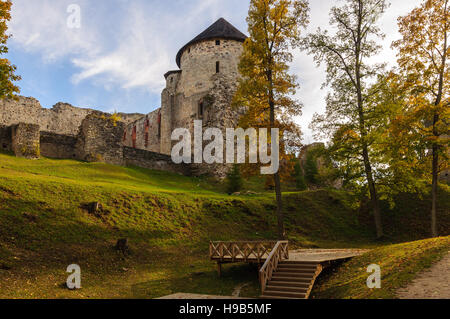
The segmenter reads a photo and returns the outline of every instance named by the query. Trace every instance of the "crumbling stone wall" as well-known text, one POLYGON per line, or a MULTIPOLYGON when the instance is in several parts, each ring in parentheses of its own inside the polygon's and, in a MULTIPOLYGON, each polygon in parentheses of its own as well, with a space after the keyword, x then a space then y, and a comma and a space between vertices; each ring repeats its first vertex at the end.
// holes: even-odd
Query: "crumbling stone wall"
POLYGON ((124 132, 123 139, 123 145, 125 146, 132 147, 145 150, 159 153, 161 148, 160 138, 161 134, 161 122, 160 109, 159 109, 133 122, 127 126, 124 132))
POLYGON ((40 129, 39 125, 31 124, 20 123, 12 127, 12 149, 16 156, 28 158, 35 159, 40 157, 40 129))
MULTIPOLYGON (((38 100, 34 98, 19 96, 17 100, 9 99, 0 99, 0 125, 9 126, 15 125, 19 123, 27 123, 39 125, 42 131, 66 135, 77 136, 80 126, 85 117, 95 111, 91 109, 79 108, 66 103, 58 103, 49 109, 43 108, 38 100)), ((142 114, 126 114, 121 113, 117 114, 122 118, 122 121, 127 123, 132 122, 143 116, 142 114)))
POLYGON ((103 162, 118 165, 123 165, 123 150, 122 139, 126 126, 125 122, 115 121, 106 114, 98 112, 96 112, 87 116, 83 121, 81 125, 76 148, 77 150, 77 158, 81 160, 92 162, 103 162))
POLYGON ((40 126, 41 130, 61 134, 72 135, 76 135, 83 119, 93 110, 77 108, 65 103, 59 103, 50 109, 43 108, 37 99, 19 96, 18 100, 6 99, 0 100, 0 125, 10 126, 20 123, 28 123, 38 125, 40 126))
POLYGON ((68 135, 64 135, 48 132, 40 132, 40 145, 41 155, 45 157, 59 159, 77 159, 76 148, 77 138, 73 136, 68 135))
MULTIPOLYGON (((237 81, 231 76, 220 73, 218 74, 214 74, 211 78, 213 85, 212 89, 208 93, 203 100, 204 102, 204 110, 202 118, 203 122, 203 131, 212 127, 221 129, 224 140, 224 147, 223 151, 224 157, 224 163, 206 164, 207 163, 193 165, 193 170, 195 175, 210 175, 221 179, 225 177, 232 167, 232 164, 225 164, 226 144, 226 128, 237 128, 239 119, 243 113, 243 109, 237 109, 232 106, 232 101, 237 88, 237 81)), ((205 142, 204 146, 209 143, 211 142, 205 142)))
POLYGON ((125 165, 142 167, 148 169, 166 171, 180 174, 190 176, 191 172, 190 165, 182 164, 174 164, 170 156, 154 152, 127 147, 124 147, 123 151, 124 163, 125 165))

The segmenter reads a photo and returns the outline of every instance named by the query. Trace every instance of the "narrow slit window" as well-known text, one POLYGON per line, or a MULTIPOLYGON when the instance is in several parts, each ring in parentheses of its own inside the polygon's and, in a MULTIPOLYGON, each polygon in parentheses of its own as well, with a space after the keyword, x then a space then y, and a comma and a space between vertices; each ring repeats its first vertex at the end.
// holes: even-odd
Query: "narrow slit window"
POLYGON ((220 73, 220 63, 218 60, 216 63, 216 73, 220 73))
POLYGON ((220 40, 216 40, 216 45, 219 46, 220 46, 221 43, 220 40))
POLYGON ((198 112, 199 114, 199 118, 203 118, 204 112, 204 106, 203 102, 200 102, 199 104, 199 108, 198 112))

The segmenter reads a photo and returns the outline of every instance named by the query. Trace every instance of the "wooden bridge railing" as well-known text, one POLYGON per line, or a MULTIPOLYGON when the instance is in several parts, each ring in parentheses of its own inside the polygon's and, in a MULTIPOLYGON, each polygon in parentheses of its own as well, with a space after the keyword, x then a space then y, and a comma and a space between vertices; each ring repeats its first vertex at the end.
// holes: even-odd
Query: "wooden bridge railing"
POLYGON ((262 263, 267 259, 277 242, 275 241, 241 241, 237 242, 210 242, 210 259, 220 262, 255 262, 262 263))
POLYGON ((289 259, 289 246, 288 241, 278 241, 268 257, 265 263, 261 269, 260 268, 259 276, 262 292, 264 294, 266 287, 268 283, 272 278, 273 274, 277 269, 279 263, 283 260, 289 259))

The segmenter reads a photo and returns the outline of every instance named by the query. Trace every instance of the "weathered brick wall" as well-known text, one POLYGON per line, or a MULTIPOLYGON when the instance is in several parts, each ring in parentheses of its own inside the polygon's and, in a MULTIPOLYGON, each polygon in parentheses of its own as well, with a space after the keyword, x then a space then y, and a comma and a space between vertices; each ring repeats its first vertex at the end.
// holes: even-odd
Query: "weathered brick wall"
POLYGON ((123 149, 122 140, 126 125, 125 123, 118 121, 113 121, 107 114, 96 112, 87 116, 81 125, 76 148, 77 148, 77 158, 81 160, 92 162, 103 162, 118 165, 123 165, 123 149))
POLYGON ((48 132, 40 132, 40 145, 41 155, 45 157, 53 158, 58 159, 76 159, 76 148, 77 138, 73 136, 68 135, 64 135, 48 132))
POLYGON ((192 175, 191 174, 190 166, 183 164, 174 164, 170 156, 158 153, 128 147, 124 147, 123 149, 124 165, 143 167, 149 169, 165 171, 176 173, 188 176, 192 175))
POLYGON ((12 149, 16 156, 20 157, 31 158, 29 159, 39 158, 40 154, 40 129, 39 125, 31 124, 19 123, 19 124, 12 126, 12 149))

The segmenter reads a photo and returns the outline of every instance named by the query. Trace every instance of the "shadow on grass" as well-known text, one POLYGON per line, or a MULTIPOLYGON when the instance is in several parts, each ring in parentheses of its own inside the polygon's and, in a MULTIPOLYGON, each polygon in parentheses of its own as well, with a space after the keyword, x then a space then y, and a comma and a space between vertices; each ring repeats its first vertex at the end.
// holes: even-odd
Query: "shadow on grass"
POLYGON ((222 276, 220 279, 214 270, 203 272, 195 272, 187 274, 176 275, 165 280, 156 280, 140 283, 131 287, 133 298, 144 299, 153 298, 157 298, 177 293, 203 294, 208 295, 232 296, 234 289, 243 284, 248 284, 241 297, 256 297, 259 293, 259 288, 257 268, 253 265, 242 264, 244 265, 224 265, 222 272, 222 276))

